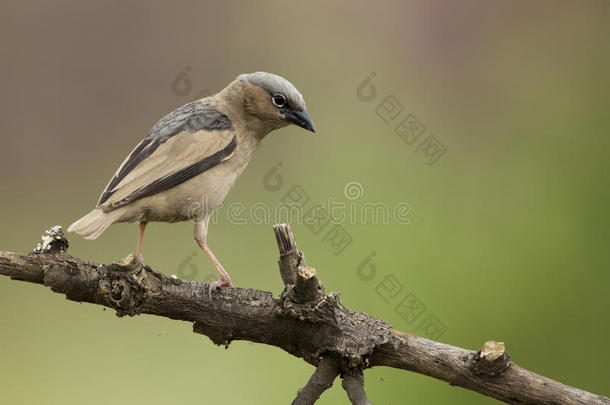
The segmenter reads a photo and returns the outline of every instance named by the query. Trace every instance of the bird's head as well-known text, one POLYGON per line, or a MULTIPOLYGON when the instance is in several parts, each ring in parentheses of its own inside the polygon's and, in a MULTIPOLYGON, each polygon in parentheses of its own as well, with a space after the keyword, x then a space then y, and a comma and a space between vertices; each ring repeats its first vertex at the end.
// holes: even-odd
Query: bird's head
POLYGON ((277 75, 264 72, 255 72, 257 73, 243 74, 238 77, 236 81, 243 85, 245 89, 245 98, 244 96, 245 107, 249 114, 253 115, 269 124, 272 128, 280 128, 292 123, 309 131, 315 132, 313 123, 306 110, 303 97, 293 84, 287 80, 277 75))

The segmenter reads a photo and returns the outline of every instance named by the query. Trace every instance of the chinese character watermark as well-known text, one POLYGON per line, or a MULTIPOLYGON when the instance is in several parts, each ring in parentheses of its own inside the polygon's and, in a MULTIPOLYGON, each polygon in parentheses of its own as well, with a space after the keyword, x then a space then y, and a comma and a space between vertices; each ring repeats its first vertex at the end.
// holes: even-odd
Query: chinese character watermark
MULTIPOLYGON (((431 166, 440 160, 446 153, 447 149, 437 137, 431 134, 426 134, 426 128, 418 118, 414 114, 407 112, 403 104, 399 102, 395 96, 391 94, 384 97, 382 101, 374 108, 375 113, 379 116, 381 120, 387 124, 392 126, 394 133, 400 137, 407 146, 412 146, 417 145, 414 152, 419 152, 425 156, 427 160, 427 164, 431 166)), ((376 99, 378 94, 377 87, 372 83, 377 74, 374 71, 362 81, 358 86, 356 90, 356 95, 359 100, 366 103, 370 103, 376 99)))

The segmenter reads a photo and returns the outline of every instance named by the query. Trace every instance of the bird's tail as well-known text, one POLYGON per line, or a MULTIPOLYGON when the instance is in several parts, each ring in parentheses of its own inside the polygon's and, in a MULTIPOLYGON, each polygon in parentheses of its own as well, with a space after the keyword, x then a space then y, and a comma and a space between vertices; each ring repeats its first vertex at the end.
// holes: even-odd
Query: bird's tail
POLYGON ((118 220, 121 214, 118 209, 107 213, 100 208, 96 208, 86 215, 70 225, 67 231, 76 233, 82 236, 86 239, 95 239, 100 235, 112 224, 117 220, 118 220))

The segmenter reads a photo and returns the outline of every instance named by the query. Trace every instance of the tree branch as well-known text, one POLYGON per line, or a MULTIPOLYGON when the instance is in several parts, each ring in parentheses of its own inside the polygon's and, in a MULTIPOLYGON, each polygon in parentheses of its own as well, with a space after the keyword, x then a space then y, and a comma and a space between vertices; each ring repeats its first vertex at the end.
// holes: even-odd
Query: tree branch
POLYGON ((364 390, 364 379, 363 374, 361 370, 354 370, 345 376, 342 383, 343 387, 347 393, 348 397, 353 405, 372 405, 368 399, 364 390))
POLYGON ((300 390, 294 404, 312 404, 331 384, 338 372, 344 377, 343 385, 353 404, 369 404, 364 392, 362 370, 375 366, 395 367, 427 375, 512 404, 610 404, 608 398, 570 387, 524 369, 511 362, 501 343, 488 341, 478 353, 394 330, 387 323, 343 307, 338 293, 326 294, 314 268, 305 266, 304 255, 298 250, 289 225, 274 226, 280 252, 280 272, 286 286, 284 292, 276 299, 267 291, 237 288, 222 288, 214 290, 210 301, 208 284, 173 278, 157 272, 130 257, 116 263, 101 265, 80 260, 65 253, 68 243, 58 227, 48 231, 37 251, 27 254, 0 252, 0 274, 19 280, 42 284, 74 301, 87 302, 114 308, 119 316, 145 313, 193 323, 193 332, 207 335, 215 344, 228 346, 232 340, 244 340, 276 346, 317 367, 306 386, 300 390))
POLYGON ((340 372, 340 360, 333 356, 327 356, 321 359, 315 371, 307 383, 306 386, 298 391, 296 399, 292 403, 292 405, 310 405, 315 403, 323 392, 331 387, 335 379, 340 372))

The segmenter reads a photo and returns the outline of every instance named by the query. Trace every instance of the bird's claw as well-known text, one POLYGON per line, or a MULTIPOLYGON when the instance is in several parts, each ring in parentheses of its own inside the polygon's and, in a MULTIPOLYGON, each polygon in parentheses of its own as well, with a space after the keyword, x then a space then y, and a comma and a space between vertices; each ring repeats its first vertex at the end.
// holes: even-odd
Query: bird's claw
POLYGON ((134 260, 138 263, 143 265, 144 263, 143 259, 143 255, 141 254, 137 255, 134 255, 134 260))
POLYGON ((219 280, 209 283, 208 295, 211 302, 212 298, 212 292, 218 288, 219 287, 233 287, 230 277, 226 276, 226 277, 222 276, 219 280))

